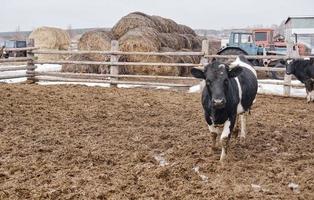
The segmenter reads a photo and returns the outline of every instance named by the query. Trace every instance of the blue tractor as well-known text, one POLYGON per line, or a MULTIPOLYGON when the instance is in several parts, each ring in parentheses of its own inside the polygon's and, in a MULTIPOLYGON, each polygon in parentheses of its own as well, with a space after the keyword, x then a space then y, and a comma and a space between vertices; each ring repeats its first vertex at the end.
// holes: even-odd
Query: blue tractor
MULTIPOLYGON (((273 36, 273 29, 256 29, 251 32, 232 32, 230 35, 228 44, 217 52, 218 55, 285 55, 287 50, 286 45, 282 38, 276 40, 278 41, 274 41, 273 36)), ((264 66, 266 65, 272 67, 283 67, 284 60, 277 60, 271 59, 273 60, 259 59, 250 59, 253 65, 258 66, 264 66)), ((279 73, 272 73, 272 76, 277 79, 283 79, 283 76, 279 76, 279 73)))

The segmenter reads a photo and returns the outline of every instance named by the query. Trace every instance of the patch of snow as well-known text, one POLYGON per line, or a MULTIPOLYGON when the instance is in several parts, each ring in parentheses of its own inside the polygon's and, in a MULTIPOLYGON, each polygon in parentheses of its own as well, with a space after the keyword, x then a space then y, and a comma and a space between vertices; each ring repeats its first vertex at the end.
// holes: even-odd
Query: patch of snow
MULTIPOLYGON (((44 72, 48 72, 61 71, 61 68, 62 66, 58 64, 36 64, 37 69, 36 67, 35 71, 44 72)), ((0 76, 4 76, 19 75, 26 75, 26 70, 18 70, 14 71, 8 71, 0 72, 0 76)), ((26 81, 26 78, 16 78, 14 79, 8 79, 0 80, 0 82, 11 83, 17 83, 21 82, 26 81)), ((14 67, 17 65, 4 65, 7 67, 14 67)), ((23 67, 27 66, 25 65, 19 65, 17 66, 23 67)))
MULTIPOLYGON (((267 94, 282 95, 284 92, 284 87, 281 85, 276 85, 259 83, 258 86, 258 93, 267 94)), ((291 95, 299 97, 306 97, 306 92, 304 88, 293 88, 292 86, 291 91, 291 95)), ((191 93, 197 93, 201 92, 201 84, 199 84, 191 87, 190 87, 188 92, 191 93)), ((274 80, 268 79, 264 81, 266 81, 275 82, 273 83, 282 82, 281 80, 274 80)), ((300 84, 301 82, 297 80, 293 80, 292 83, 295 84, 300 84)))
POLYGON ((154 158, 159 164, 162 168, 163 167, 169 164, 165 159, 164 156, 164 154, 157 154, 159 155, 155 155, 154 158))
POLYGON ((118 86, 116 87, 121 88, 136 88, 147 87, 157 89, 163 89, 167 90, 172 88, 171 87, 163 86, 146 86, 140 85, 124 84, 118 84, 118 86))
POLYGON ((38 84, 41 85, 57 85, 61 84, 66 85, 70 84, 73 85, 83 85, 92 87, 96 86, 103 87, 110 87, 110 84, 106 83, 94 83, 78 82, 55 82, 43 81, 39 81, 38 84))
POLYGON ((61 71, 62 65, 58 64, 36 64, 36 71, 44 72, 61 71))
POLYGON ((208 182, 208 177, 204 175, 200 174, 198 175, 201 177, 202 181, 207 182, 208 182))
MULTIPOLYGON (((273 95, 279 94, 279 95, 283 94, 283 86, 279 85, 274 85, 259 83, 258 86, 258 93, 267 94, 275 94, 273 95)), ((45 72, 50 72, 61 71, 62 65, 56 64, 36 64, 36 71, 45 72)), ((40 85, 44 85, 65 84, 75 84, 91 86, 109 87, 110 85, 106 83, 100 83, 68 82, 39 82, 40 85)), ((291 95, 301 97, 306 97, 306 92, 304 88, 291 88, 291 95)), ((17 75, 26 75, 26 70, 18 70, 16 71, 10 71, 0 72, 0 76, 17 75)), ((200 84, 190 87, 188 93, 200 93, 204 85, 204 81, 201 81, 200 84)), ((22 82, 26 80, 26 78, 16 78, 14 79, 10 79, 0 80, 0 82, 11 83, 17 83, 22 82)), ((147 86, 137 85, 123 84, 118 84, 117 88, 130 88, 149 87, 147 86)), ((171 87, 163 86, 148 86, 151 88, 168 90, 171 87)), ((277 80, 266 79, 265 81, 275 82, 273 83, 279 82, 283 81, 277 80)), ((293 80, 292 83, 297 84, 301 82, 297 80, 293 80)), ((18 66, 23 66, 22 64, 18 66)))
POLYGON ((200 91, 200 84, 196 85, 195 85, 191 87, 190 86, 188 93, 199 93, 200 91))
POLYGON ((192 168, 193 171, 197 173, 199 173, 199 166, 196 166, 192 168))
POLYGON ((208 177, 200 173, 199 168, 199 166, 196 166, 191 169, 198 174, 202 180, 202 181, 207 182, 208 182, 208 177))
POLYGON ((251 184, 251 186, 254 192, 258 192, 262 190, 262 187, 259 185, 255 184, 251 184))
POLYGON ((13 79, 6 79, 0 80, 1 83, 18 83, 23 82, 27 80, 26 78, 17 78, 13 79))
MULTIPOLYGON (((276 94, 280 95, 284 94, 284 87, 281 85, 275 85, 259 83, 258 86, 258 93, 269 94, 276 94)), ((306 97, 306 92, 304 88, 293 88, 292 86, 291 91, 291 95, 299 97, 306 97)), ((293 84, 297 84, 301 82, 298 81, 292 81, 293 84)), ((274 82, 279 82, 276 80, 268 80, 274 82)))
POLYGON ((288 186, 292 191, 296 193, 300 193, 300 188, 298 184, 292 182, 288 184, 288 186))

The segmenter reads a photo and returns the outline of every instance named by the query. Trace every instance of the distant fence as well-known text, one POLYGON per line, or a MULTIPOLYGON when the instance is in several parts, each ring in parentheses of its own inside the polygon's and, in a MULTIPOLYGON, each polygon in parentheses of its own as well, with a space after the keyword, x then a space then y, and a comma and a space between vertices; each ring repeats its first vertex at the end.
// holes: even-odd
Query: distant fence
MULTIPOLYGON (((49 50, 42 50, 32 47, 13 49, 5 49, 12 51, 27 51, 27 57, 19 58, 0 59, 0 63, 11 62, 15 63, 22 62, 27 62, 27 66, 10 66, 0 67, 0 72, 22 70, 26 70, 26 75, 14 75, 0 76, 0 79, 9 79, 26 77, 29 83, 34 83, 40 81, 76 82, 107 83, 111 85, 124 84, 150 86, 161 86, 185 88, 192 86, 194 84, 179 83, 172 83, 176 80, 192 81, 190 80, 197 80, 192 77, 168 76, 136 75, 125 75, 119 74, 119 66, 148 66, 187 67, 204 67, 208 62, 210 58, 234 58, 237 56, 229 55, 213 55, 209 54, 209 41, 205 40, 202 43, 202 50, 198 52, 125 52, 119 51, 118 41, 112 41, 110 51, 71 51, 49 50), (36 67, 36 64, 65 64, 88 65, 110 65, 110 74, 73 73, 57 72, 41 72, 35 71, 36 67), (120 62, 118 57, 124 55, 162 56, 197 56, 201 57, 200 63, 160 63, 138 62, 120 62), (35 59, 34 54, 49 54, 64 55, 87 54, 98 54, 110 56, 110 61, 106 62, 87 61, 53 60, 46 60, 40 61, 35 59), (157 80, 170 80, 166 83, 153 81, 137 81, 142 79, 157 80), (121 80, 121 78, 130 78, 136 80, 121 80)), ((291 75, 285 75, 284 81, 278 82, 263 80, 259 80, 259 83, 277 85, 283 85, 283 96, 291 96, 291 87, 304 87, 303 84, 293 84, 291 81, 291 75)), ((288 55, 286 56, 244 56, 250 59, 282 59, 303 58, 300 56, 294 56, 288 55)), ((285 68, 276 68, 260 66, 253 66, 258 71, 269 71, 284 72, 285 68)))

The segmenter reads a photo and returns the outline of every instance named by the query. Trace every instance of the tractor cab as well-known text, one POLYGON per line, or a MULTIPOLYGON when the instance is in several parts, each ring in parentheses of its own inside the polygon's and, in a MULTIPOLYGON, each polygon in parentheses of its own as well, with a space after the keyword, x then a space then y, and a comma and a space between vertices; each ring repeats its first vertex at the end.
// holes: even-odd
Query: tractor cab
POLYGON ((238 48, 236 49, 241 50, 245 53, 242 54, 255 55, 256 55, 258 48, 254 43, 253 38, 253 34, 249 32, 232 32, 229 38, 229 43, 227 44, 227 48, 238 48))

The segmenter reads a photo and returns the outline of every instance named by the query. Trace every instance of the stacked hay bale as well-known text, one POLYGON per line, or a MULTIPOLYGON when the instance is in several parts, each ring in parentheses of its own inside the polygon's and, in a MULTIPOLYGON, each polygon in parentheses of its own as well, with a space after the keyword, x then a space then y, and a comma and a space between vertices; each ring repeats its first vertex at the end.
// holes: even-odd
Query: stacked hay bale
MULTIPOLYGON (((85 65, 67 64, 63 64, 62 67, 61 71, 64 72, 82 73, 98 73, 98 70, 99 66, 93 65, 85 65)), ((71 56, 66 60, 77 61, 93 61, 89 55, 86 55, 76 54, 71 56)))
MULTIPOLYGON (((158 52, 161 47, 161 43, 158 39, 158 31, 155 29, 150 27, 146 27, 142 26, 144 27, 139 27, 131 29, 124 34, 119 40, 119 46, 121 51, 130 52, 158 52)), ((155 56, 132 55, 120 57, 122 61, 133 62, 154 62, 159 59, 155 56)), ((155 74, 156 69, 145 66, 128 66, 128 72, 132 74, 138 74, 142 72, 141 74, 148 74, 149 71, 151 71, 151 74, 155 74)))
MULTIPOLYGON (((152 16, 138 12, 134 12, 122 17, 115 25, 110 32, 101 30, 90 31, 84 34, 80 39, 78 45, 78 50, 110 50, 111 40, 119 40, 119 50, 129 52, 155 52, 178 51, 200 51, 201 47, 201 39, 197 37, 195 32, 189 27, 178 24, 172 20, 157 16, 152 16)), ((168 75, 185 75, 189 74, 189 68, 164 66, 156 66, 152 67, 148 66, 130 66, 126 67, 119 67, 120 73, 141 74, 168 75)), ((126 56, 121 56, 119 60, 127 62, 141 62, 164 63, 187 63, 185 62, 199 63, 199 57, 195 56, 151 56, 130 55, 126 56)), ((102 55, 84 55, 85 58, 91 61, 108 61, 110 57, 102 55)), ((77 66, 77 69, 71 65, 64 65, 63 71, 86 71, 85 67, 81 67, 77 66)), ((102 68, 104 70, 98 70, 98 73, 109 73, 109 66, 98 66, 98 68, 102 68)), ((83 57, 77 56, 71 56, 69 60, 83 60, 83 57)), ((88 71, 95 71, 95 69, 87 70, 88 71)))
MULTIPOLYGON (((42 50, 66 50, 69 48, 70 44, 70 38, 67 32, 61 29, 52 27, 41 27, 36 29, 30 34, 29 39, 33 39, 34 41, 35 47, 39 47, 42 50)), ((38 54, 37 56, 39 60, 59 60, 64 58, 64 56, 56 55, 52 55, 38 54)))
MULTIPOLYGON (((111 41, 115 39, 111 31, 101 30, 103 29, 99 29, 86 32, 81 36, 78 42, 78 50, 85 51, 109 51, 111 48, 111 41)), ((61 66, 63 72, 86 73, 95 73, 106 74, 110 73, 110 65, 85 65, 69 64, 65 64, 61 66)), ((73 55, 67 58, 67 60, 76 61, 88 61, 105 62, 110 61, 110 56, 106 55, 98 54, 81 54, 79 55, 73 55)), ((122 66, 119 69, 119 73, 127 73, 127 68, 122 66)))
MULTIPOLYGON (((118 21, 112 30, 114 36, 119 39, 120 49, 123 51, 130 51, 147 52, 152 51, 156 52, 173 51, 199 51, 201 47, 201 41, 196 37, 196 33, 190 28, 184 25, 177 24, 177 23, 170 19, 163 18, 158 16, 151 16, 138 12, 129 14, 118 21)), ((152 67, 142 66, 144 67, 136 66, 130 66, 128 72, 134 74, 143 74, 166 75, 187 75, 189 72, 189 68, 187 69, 183 67, 157 66, 152 67)), ((123 61, 133 62, 172 63, 178 62, 179 63, 191 62, 195 63, 199 63, 199 57, 180 56, 165 57, 163 56, 123 56, 123 61)))
MULTIPOLYGON (((92 30, 94 31, 89 31, 83 34, 80 38, 78 42, 78 49, 81 50, 92 50, 105 51, 110 50, 111 46, 111 40, 115 39, 114 38, 111 32, 102 30, 92 30)), ((92 54, 94 55, 91 55, 93 59, 98 60, 104 60, 104 61, 109 59, 109 57, 105 55, 96 54, 92 54)))

